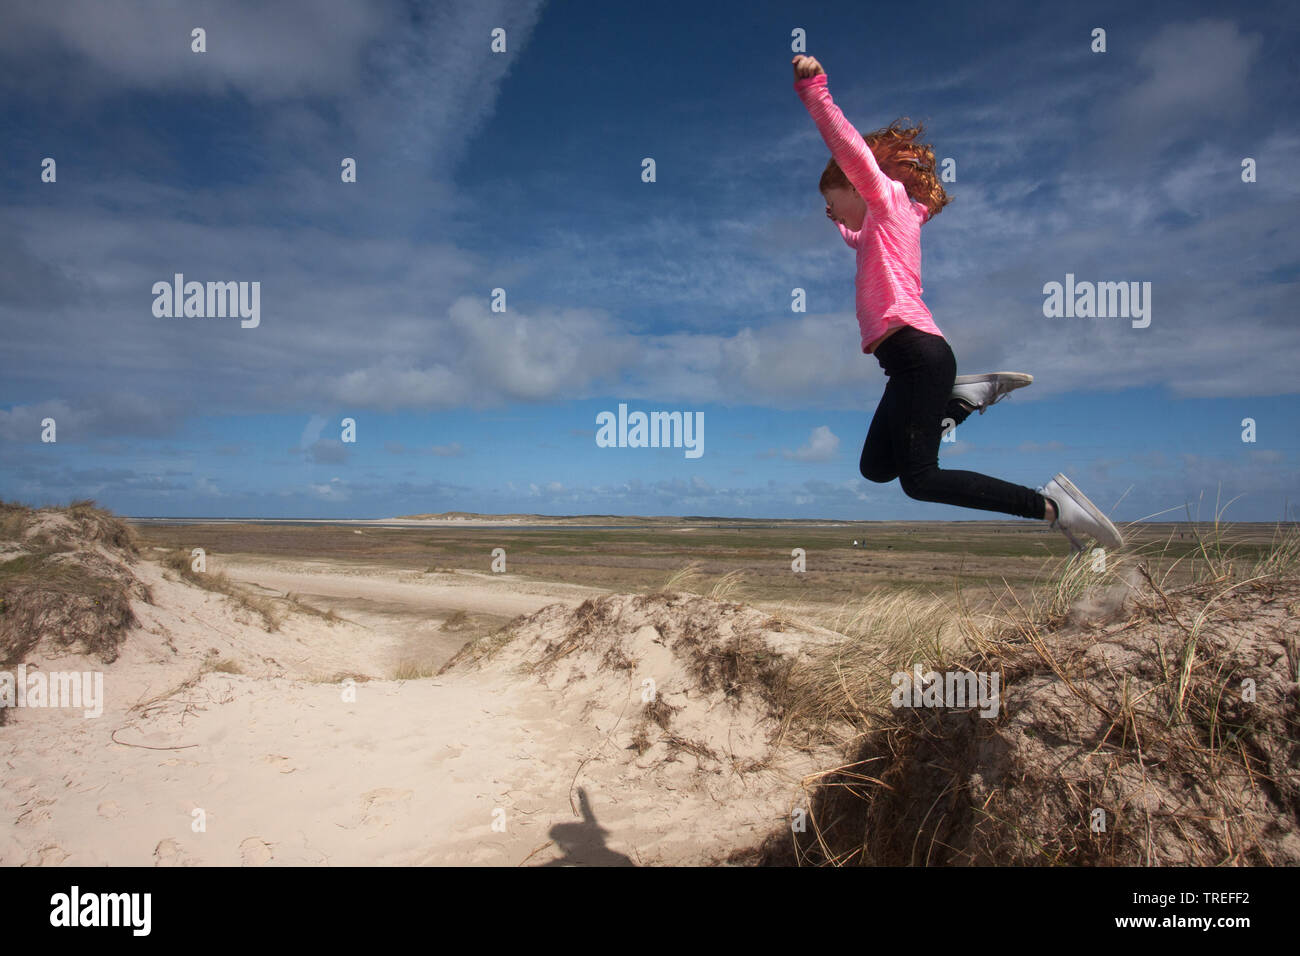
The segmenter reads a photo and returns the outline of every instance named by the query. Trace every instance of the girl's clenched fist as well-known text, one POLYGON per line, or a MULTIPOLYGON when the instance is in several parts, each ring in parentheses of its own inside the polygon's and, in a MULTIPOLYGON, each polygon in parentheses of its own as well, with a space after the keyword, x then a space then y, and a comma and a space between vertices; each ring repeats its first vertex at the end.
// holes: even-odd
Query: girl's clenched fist
POLYGON ((801 55, 796 55, 792 61, 796 81, 797 80, 821 74, 825 72, 817 60, 813 57, 801 55))

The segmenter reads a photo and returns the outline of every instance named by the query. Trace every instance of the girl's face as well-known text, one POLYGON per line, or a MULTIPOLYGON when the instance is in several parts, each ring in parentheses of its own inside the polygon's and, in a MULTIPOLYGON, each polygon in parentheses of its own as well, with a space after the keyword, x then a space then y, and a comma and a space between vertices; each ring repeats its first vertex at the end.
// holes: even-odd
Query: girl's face
POLYGON ((852 231, 861 230, 866 213, 866 206, 856 189, 851 187, 847 189, 837 187, 825 191, 823 195, 827 203, 827 212, 831 219, 842 224, 852 231))

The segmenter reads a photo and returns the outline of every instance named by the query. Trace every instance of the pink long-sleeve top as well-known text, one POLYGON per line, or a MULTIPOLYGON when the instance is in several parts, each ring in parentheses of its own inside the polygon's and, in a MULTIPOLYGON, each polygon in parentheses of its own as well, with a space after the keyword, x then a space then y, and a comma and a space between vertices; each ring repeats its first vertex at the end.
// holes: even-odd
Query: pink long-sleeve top
POLYGON ((930 215, 926 205, 909 197, 903 184, 884 174, 864 140, 831 99, 826 73, 795 81, 795 89, 816 124, 834 159, 866 204, 867 212, 861 229, 855 232, 836 222, 844 241, 856 251, 856 312, 860 328, 863 353, 870 353, 885 335, 906 324, 925 332, 942 335, 922 299, 920 228, 930 215))

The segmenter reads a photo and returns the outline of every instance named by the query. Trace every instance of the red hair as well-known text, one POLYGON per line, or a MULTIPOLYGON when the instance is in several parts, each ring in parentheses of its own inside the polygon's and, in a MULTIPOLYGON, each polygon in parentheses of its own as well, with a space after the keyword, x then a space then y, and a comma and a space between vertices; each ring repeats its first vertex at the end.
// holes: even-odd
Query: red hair
MULTIPOLYGON (((862 136, 885 176, 903 183, 909 197, 924 204, 929 211, 929 218, 936 216, 952 199, 946 193, 935 172, 935 157, 931 144, 914 142, 924 131, 923 124, 912 127, 902 126, 902 119, 897 119, 888 126, 862 136)), ((821 175, 819 186, 821 192, 837 188, 849 189, 853 187, 833 157, 821 175)))

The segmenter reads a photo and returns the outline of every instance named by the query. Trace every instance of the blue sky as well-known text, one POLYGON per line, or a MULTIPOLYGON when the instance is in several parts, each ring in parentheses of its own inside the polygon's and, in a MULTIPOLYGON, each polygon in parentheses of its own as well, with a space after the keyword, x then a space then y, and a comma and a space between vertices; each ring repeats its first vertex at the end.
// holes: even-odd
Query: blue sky
POLYGON ((1028 370, 1036 383, 960 427, 940 462, 1036 487, 1061 470, 1116 519, 1212 517, 1217 496, 1231 521, 1295 519, 1300 479, 1297 292, 1300 185, 1296 18, 1290 4, 976 4, 762 3, 235 2, 16 2, 0 10, 0 330, 0 497, 39 505, 89 497, 125 515, 371 517, 437 511, 716 515, 785 518, 987 520, 998 515, 918 502, 859 476, 857 456, 886 379, 874 358, 861 354, 853 300, 854 257, 826 218, 816 185, 829 153, 792 88, 791 31, 802 27, 844 114, 864 133, 903 116, 924 122, 937 156, 955 162, 954 202, 923 229, 923 296, 958 357, 958 372, 1028 370), (1043 285, 1070 274, 1081 280, 1151 282, 1151 326, 1137 330, 1126 318, 1045 318, 1043 285), (189 280, 260 282, 260 325, 242 329, 238 318, 154 317, 152 286, 180 272, 189 280), (704 450, 596 447, 596 414, 628 409, 704 412, 704 450), (341 158, 357 159, 358 182, 340 183, 341 158), (190 52, 192 27, 206 29, 208 52, 190 52), (57 160, 57 183, 40 181, 43 158, 57 160), (807 312, 791 312, 791 289, 806 289, 807 312), (1242 183, 1242 158, 1256 160, 1258 182, 1242 183), (1095 27, 1106 29, 1107 53, 1090 52, 1095 27), (493 28, 506 29, 506 53, 490 51, 493 28), (57 421, 57 443, 40 441, 44 418, 57 421), (655 158, 657 182, 641 181, 642 158, 655 158), (341 442, 343 418, 356 420, 356 442, 341 442), (1245 417, 1256 420, 1256 442, 1240 440, 1245 417), (491 311, 494 288, 506 290, 506 312, 491 311))

